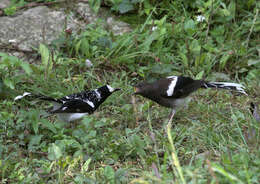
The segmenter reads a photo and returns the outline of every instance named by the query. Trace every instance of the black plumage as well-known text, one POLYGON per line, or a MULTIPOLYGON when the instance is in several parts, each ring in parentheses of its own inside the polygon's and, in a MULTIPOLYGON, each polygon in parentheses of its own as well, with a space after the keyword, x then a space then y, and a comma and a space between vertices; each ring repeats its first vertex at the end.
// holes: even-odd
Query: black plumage
POLYGON ((77 120, 83 117, 84 115, 91 114, 110 96, 113 92, 120 90, 119 87, 115 89, 108 85, 106 85, 101 87, 94 90, 89 91, 89 90, 78 93, 73 94, 57 99, 41 95, 34 95, 30 93, 26 92, 22 95, 18 96, 14 99, 16 100, 20 99, 26 96, 30 96, 39 99, 52 102, 53 104, 53 109, 48 113, 54 114, 58 114, 60 118, 61 119, 67 122, 69 122, 77 120))
POLYGON ((170 120, 172 119, 177 108, 185 104, 187 97, 193 92, 201 88, 210 88, 223 89, 234 90, 241 93, 246 94, 242 85, 236 83, 218 82, 209 82, 202 80, 195 80, 189 77, 177 76, 168 76, 170 77, 160 79, 156 81, 151 83, 143 82, 134 86, 135 88, 135 93, 142 96, 154 101, 163 106, 167 107, 172 108, 172 111, 170 120))

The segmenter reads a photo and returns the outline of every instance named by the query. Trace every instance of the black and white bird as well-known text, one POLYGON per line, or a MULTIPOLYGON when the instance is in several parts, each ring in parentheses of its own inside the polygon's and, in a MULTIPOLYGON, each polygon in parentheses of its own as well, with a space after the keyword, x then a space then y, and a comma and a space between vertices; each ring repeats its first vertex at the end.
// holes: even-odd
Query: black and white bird
POLYGON ((42 100, 49 101, 53 103, 53 108, 49 113, 58 115, 60 119, 66 122, 70 122, 75 121, 80 119, 84 116, 90 114, 92 114, 103 102, 114 92, 120 90, 119 88, 113 88, 109 85, 105 85, 101 87, 94 90, 89 91, 89 90, 78 93, 73 94, 57 99, 41 95, 34 95, 30 93, 26 92, 22 95, 18 96, 14 99, 15 101, 25 97, 29 96, 42 100))
POLYGON ((222 89, 233 90, 243 94, 247 95, 244 89, 245 89, 241 84, 225 82, 209 82, 202 80, 195 80, 189 77, 177 76, 168 76, 170 77, 160 79, 152 83, 143 82, 138 84, 134 86, 135 90, 135 94, 140 95, 151 100, 156 102, 160 105, 170 108, 172 108, 172 113, 171 111, 169 122, 171 122, 174 115, 177 109, 184 105, 188 98, 191 93, 201 88, 211 88, 222 89))

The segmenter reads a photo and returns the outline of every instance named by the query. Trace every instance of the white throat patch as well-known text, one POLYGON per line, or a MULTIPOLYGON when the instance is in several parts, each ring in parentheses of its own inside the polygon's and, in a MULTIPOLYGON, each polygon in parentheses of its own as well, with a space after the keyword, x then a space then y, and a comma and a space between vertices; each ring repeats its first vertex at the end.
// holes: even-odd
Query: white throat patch
POLYGON ((110 93, 111 91, 111 93, 115 91, 115 89, 108 85, 106 85, 109 91, 110 93))
POLYGON ((171 77, 166 77, 171 80, 171 81, 168 87, 167 94, 168 96, 172 96, 174 91, 174 89, 176 85, 178 78, 177 76, 169 76, 171 77))

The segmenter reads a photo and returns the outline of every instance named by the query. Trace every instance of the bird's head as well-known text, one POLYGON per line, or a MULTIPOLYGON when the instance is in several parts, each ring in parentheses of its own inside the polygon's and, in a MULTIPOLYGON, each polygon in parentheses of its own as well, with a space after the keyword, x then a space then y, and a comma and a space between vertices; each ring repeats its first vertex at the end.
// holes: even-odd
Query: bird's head
POLYGON ((134 87, 134 91, 133 95, 139 95, 137 94, 141 95, 144 94, 147 90, 148 89, 150 88, 150 84, 149 84, 145 82, 141 82, 143 83, 139 83, 133 86, 134 87))
POLYGON ((114 88, 107 84, 106 86, 105 84, 105 88, 106 88, 108 92, 113 93, 113 92, 121 90, 120 88, 114 88))

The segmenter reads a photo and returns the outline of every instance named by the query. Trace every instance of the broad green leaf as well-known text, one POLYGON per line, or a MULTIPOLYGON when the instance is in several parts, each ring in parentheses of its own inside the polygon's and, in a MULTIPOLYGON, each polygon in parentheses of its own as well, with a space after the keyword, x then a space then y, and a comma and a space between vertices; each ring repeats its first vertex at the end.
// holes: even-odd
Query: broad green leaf
POLYGON ((85 56, 90 57, 91 56, 90 51, 91 50, 90 47, 89 42, 86 38, 82 38, 84 39, 81 39, 80 45, 79 50, 80 48, 81 53, 85 54, 85 56))
POLYGON ((99 9, 101 4, 101 0, 89 0, 89 3, 92 10, 96 13, 97 13, 99 9))
POLYGON ((236 8, 236 4, 235 0, 231 0, 231 1, 228 8, 231 15, 233 19, 235 18, 236 8))
POLYGON ((77 55, 79 54, 79 50, 81 45, 82 39, 78 41, 75 45, 75 51, 77 55))
POLYGON ((107 125, 105 124, 107 124, 105 120, 101 120, 101 121, 96 122, 94 126, 95 128, 99 128, 105 126, 107 125))
POLYGON ((184 30, 190 35, 194 34, 196 31, 196 27, 195 22, 191 19, 190 19, 184 23, 184 30))
POLYGON ((115 173, 112 167, 110 166, 106 166, 104 170, 104 175, 110 184, 114 184, 115 182, 115 173))
POLYGON ((134 9, 134 7, 132 3, 128 0, 124 0, 119 4, 118 8, 120 13, 122 14, 130 11, 134 9))
POLYGON ((29 64, 25 62, 21 62, 21 64, 20 64, 23 69, 26 73, 26 74, 30 75, 32 72, 32 70, 29 64))
POLYGON ((200 55, 201 46, 198 40, 195 39, 191 42, 190 47, 191 53, 192 51, 194 55, 200 55))
POLYGON ((62 155, 61 149, 55 144, 53 142, 52 144, 48 149, 48 159, 53 160, 58 160, 62 155))
POLYGON ((189 66, 188 61, 188 59, 186 55, 182 53, 179 53, 182 59, 182 62, 185 67, 188 67, 189 66))
POLYGON ((197 74, 195 78, 195 79, 199 80, 202 79, 202 78, 204 74, 204 70, 203 70, 197 74))
POLYGON ((230 55, 228 54, 226 54, 222 56, 220 60, 220 67, 222 70, 225 66, 227 62, 230 57, 230 55))
POLYGON ((11 79, 7 78, 5 79, 4 80, 4 84, 8 87, 12 89, 15 89, 14 84, 14 83, 11 79))
POLYGON ((82 173, 84 173, 88 171, 89 165, 91 161, 91 158, 89 158, 83 165, 81 169, 82 173))
POLYGON ((32 126, 35 134, 39 133, 38 132, 39 126, 39 121, 35 118, 33 118, 32 122, 32 126))
POLYGON ((260 64, 260 59, 256 60, 252 59, 249 59, 248 62, 248 66, 250 66, 260 64))
POLYGON ((42 135, 34 135, 30 137, 29 148, 33 146, 34 145, 39 145, 42 137, 44 136, 42 135))
POLYGON ((55 126, 53 124, 46 120, 47 121, 43 121, 42 125, 44 126, 54 133, 57 133, 55 126))

